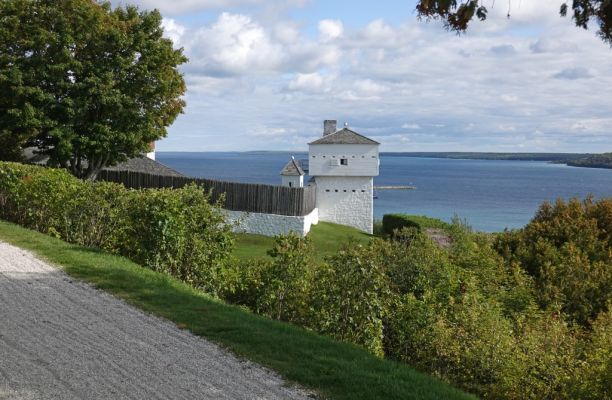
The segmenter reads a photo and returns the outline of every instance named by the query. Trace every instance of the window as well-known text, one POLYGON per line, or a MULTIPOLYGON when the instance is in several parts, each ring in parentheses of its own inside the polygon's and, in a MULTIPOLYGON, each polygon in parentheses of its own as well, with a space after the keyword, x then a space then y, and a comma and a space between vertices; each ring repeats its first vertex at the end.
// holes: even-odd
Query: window
POLYGON ((348 159, 344 158, 343 157, 340 161, 341 166, 342 165, 346 165, 344 166, 348 165, 348 159))
POLYGON ((352 192, 356 192, 355 188, 354 190, 353 188, 352 192))
POLYGON ((347 192, 346 188, 344 191, 343 189, 343 192, 347 192))
POLYGON ((338 192, 338 189, 335 189, 335 192, 338 192))
POLYGON ((330 192, 330 190, 328 189, 324 190, 327 192, 330 192))
POLYGON ((289 182, 289 187, 292 187, 292 182, 289 182))

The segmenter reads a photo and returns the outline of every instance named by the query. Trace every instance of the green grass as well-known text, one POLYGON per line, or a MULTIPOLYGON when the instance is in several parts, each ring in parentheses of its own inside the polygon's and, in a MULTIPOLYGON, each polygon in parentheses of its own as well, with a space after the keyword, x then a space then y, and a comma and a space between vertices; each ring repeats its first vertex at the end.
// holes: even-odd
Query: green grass
POLYGON ((287 379, 314 390, 327 399, 469 399, 474 398, 435 379, 396 362, 376 358, 358 347, 338 342, 291 325, 274 321, 255 315, 240 308, 222 303, 170 277, 141 267, 124 258, 107 254, 100 251, 71 245, 56 239, 0 220, 0 239, 33 252, 64 269, 70 275, 90 283, 142 309, 172 321, 178 326, 220 344, 238 355, 259 363, 277 372, 287 379))
MULTIPOLYGON (((338 251, 342 245, 349 242, 365 244, 373 237, 352 227, 325 222, 321 222, 313 226, 308 236, 312 241, 317 259, 321 260, 326 256, 331 255, 338 251)), ((234 252, 234 256, 241 260, 246 261, 255 258, 268 258, 267 251, 273 247, 274 243, 274 238, 253 234, 242 233, 236 235, 236 244, 234 252)))

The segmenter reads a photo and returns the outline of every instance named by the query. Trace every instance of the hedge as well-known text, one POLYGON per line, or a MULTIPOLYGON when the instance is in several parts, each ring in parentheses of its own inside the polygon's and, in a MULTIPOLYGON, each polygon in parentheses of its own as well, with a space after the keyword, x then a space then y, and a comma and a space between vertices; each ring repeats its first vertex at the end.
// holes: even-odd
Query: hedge
POLYGON ((420 231, 427 228, 434 228, 445 229, 449 227, 449 224, 441 220, 424 216, 419 216, 404 214, 384 214, 382 222, 383 228, 383 232, 388 235, 393 235, 394 230, 400 230, 403 228, 415 228, 420 231))
POLYGON ((179 189, 153 189, 133 190, 116 183, 84 181, 77 179, 64 170, 14 163, 0 162, 0 218, 62 239, 68 242, 101 249, 125 256, 146 267, 167 273, 200 288, 215 292, 219 272, 230 257, 233 245, 233 236, 221 210, 217 205, 209 203, 209 194, 195 184, 179 189))

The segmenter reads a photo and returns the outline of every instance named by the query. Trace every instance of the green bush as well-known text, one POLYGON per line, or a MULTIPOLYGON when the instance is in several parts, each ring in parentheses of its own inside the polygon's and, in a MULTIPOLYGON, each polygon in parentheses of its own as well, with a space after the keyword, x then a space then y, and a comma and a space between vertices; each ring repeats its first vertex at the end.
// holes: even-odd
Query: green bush
POLYGON ((412 220, 411 216, 403 214, 384 214, 382 222, 383 228, 383 232, 388 235, 393 235, 395 230, 400 230, 404 228, 414 228, 421 231, 421 226, 417 222, 412 220))
POLYGON ((209 194, 193 184, 180 189, 159 189, 131 190, 115 183, 83 181, 75 178, 64 170, 12 163, 0 163, 0 218, 52 235, 72 243, 100 248, 126 256, 144 266, 168 273, 214 294, 219 285, 221 270, 229 257, 233 243, 230 226, 226 224, 221 209, 209 203, 209 194))
POLYGON ((313 315, 310 321, 310 327, 318 332, 326 334, 341 340, 350 342, 364 347, 376 355, 383 356, 383 321, 388 308, 388 303, 390 296, 389 286, 380 257, 375 254, 372 247, 356 246, 348 247, 328 259, 319 267, 315 276, 311 293, 311 308, 313 315))
POLYGON ((299 323, 304 323, 308 302, 308 297, 313 269, 313 249, 309 239, 300 237, 293 233, 276 237, 274 246, 268 253, 274 259, 260 270, 260 276, 261 288, 256 305, 257 312, 275 319, 299 323))
POLYGON ((612 392, 612 304, 610 304, 607 310, 600 313, 597 318, 592 322, 592 332, 587 339, 585 344, 581 346, 582 354, 582 361, 572 377, 571 392, 572 397, 582 399, 595 400, 609 398, 612 392))
POLYGON ((538 300, 543 308, 558 306, 575 321, 585 326, 603 310, 612 299, 612 234, 612 199, 603 199, 596 202, 589 198, 582 202, 575 199, 568 202, 560 200, 553 204, 545 203, 541 206, 533 220, 522 229, 515 231, 509 231, 499 235, 494 244, 495 249, 502 255, 508 264, 514 263, 524 269, 534 280, 538 295, 538 300))
POLYGON ((274 242, 274 247, 268 252, 272 259, 256 259, 248 261, 236 262, 224 269, 224 276, 220 293, 220 297, 229 302, 247 307, 251 310, 274 319, 281 320, 303 325, 308 325, 309 311, 309 296, 316 266, 313 259, 313 248, 309 238, 302 238, 293 233, 277 236, 274 242))
POLYGON ((384 214, 382 222, 382 229, 385 234, 393 236, 395 230, 400 230, 404 228, 415 228, 418 230, 424 230, 428 228, 447 229, 451 226, 449 224, 441 220, 424 216, 420 216, 404 214, 384 214))

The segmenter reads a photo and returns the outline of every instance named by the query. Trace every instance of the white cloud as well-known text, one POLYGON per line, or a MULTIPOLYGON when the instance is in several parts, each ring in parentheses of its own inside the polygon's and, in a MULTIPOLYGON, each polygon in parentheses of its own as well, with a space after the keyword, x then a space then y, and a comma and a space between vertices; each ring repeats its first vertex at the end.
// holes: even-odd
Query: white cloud
POLYGON ((379 18, 359 27, 340 20, 318 20, 312 26, 282 14, 275 18, 224 12, 212 23, 182 31, 165 20, 166 36, 174 35, 191 61, 184 69, 188 82, 188 110, 172 127, 167 149, 181 149, 174 138, 195 126, 216 136, 222 149, 245 149, 261 148, 261 137, 272 138, 270 148, 304 149, 308 139, 319 136, 320 121, 326 118, 348 119, 357 131, 376 136, 385 150, 548 151, 601 151, 612 148, 611 122, 607 114, 612 104, 612 52, 593 32, 576 29, 569 19, 558 18, 558 8, 524 1, 508 21, 497 5, 490 19, 461 36, 446 32, 438 23, 420 23, 413 19, 401 24, 391 24, 379 18), (201 117, 205 122, 190 120, 201 117))
POLYGON ((319 21, 318 28, 319 33, 321 41, 328 42, 341 37, 343 33, 343 23, 339 20, 333 20, 328 19, 319 21))
POLYGON ((116 6, 120 5, 124 6, 128 4, 137 6, 142 9, 149 9, 147 10, 157 9, 165 15, 176 15, 204 10, 225 9, 242 6, 259 4, 263 3, 263 0, 169 0, 113 0, 112 3, 116 6))
POLYGON ((232 75, 246 73, 261 70, 272 70, 282 62, 282 47, 272 41, 267 31, 249 16, 238 14, 232 14, 224 12, 219 17, 212 25, 198 29, 185 43, 187 54, 192 61, 190 67, 211 75, 232 75))
POLYGON ((161 24, 164 30, 164 36, 170 39, 174 42, 175 46, 181 46, 181 41, 182 37, 185 32, 185 27, 179 24, 173 19, 164 18, 161 24))
POLYGON ((333 78, 325 77, 318 73, 305 73, 307 74, 298 73, 296 77, 288 83, 288 88, 295 91, 316 92, 323 92, 329 90, 329 84, 333 78))

